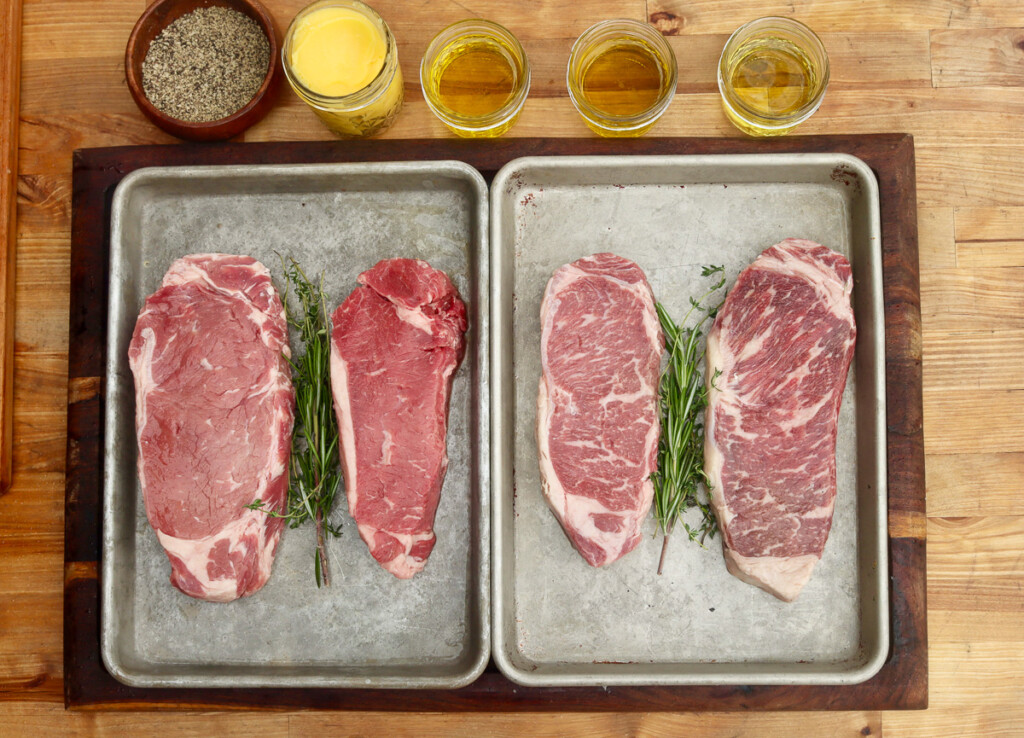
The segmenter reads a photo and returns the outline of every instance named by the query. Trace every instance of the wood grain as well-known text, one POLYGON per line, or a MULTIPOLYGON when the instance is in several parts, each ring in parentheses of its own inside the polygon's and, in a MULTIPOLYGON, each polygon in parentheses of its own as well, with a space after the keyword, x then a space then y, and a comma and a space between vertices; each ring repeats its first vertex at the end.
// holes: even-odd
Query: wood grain
POLYGON ((1013 452, 1024 443, 1024 407, 1015 401, 1017 392, 1002 389, 958 392, 954 395, 937 390, 929 390, 925 391, 925 423, 931 435, 932 453, 939 454, 960 452, 980 454, 1013 452), (1000 429, 998 433, 990 432, 971 424, 966 418, 983 418, 990 428, 1000 429))
POLYGON ((956 261, 958 266, 978 268, 993 267, 1024 267, 1024 207, 956 208, 955 213, 956 261))
POLYGON ((18 176, 18 140, 20 105, 21 29, 22 0, 8 0, 0 13, 4 40, 0 47, 0 238, 4 238, 0 251, 0 497, 6 492, 11 482, 12 475, 14 364, 14 324, 15 306, 17 186, 18 176))
POLYGON ((912 31, 951 28, 986 28, 1015 26, 1020 24, 1019 7, 1001 0, 903 0, 897 3, 886 0, 865 0, 853 3, 840 0, 767 0, 753 4, 747 0, 648 0, 648 17, 665 32, 667 27, 674 27, 689 34, 730 33, 743 22, 765 16, 783 16, 796 17, 820 32, 849 30, 853 28, 869 31, 889 31, 895 28, 905 31, 912 31))
MULTIPOLYGON (((260 738, 299 737, 319 733, 341 736, 366 736, 383 735, 383 725, 389 738, 418 738, 424 735, 423 726, 428 720, 436 734, 448 738, 508 737, 557 738, 573 735, 585 735, 594 738, 620 738, 625 735, 652 738, 673 738, 679 735, 680 726, 703 738, 791 738, 793 718, 786 715, 698 714, 682 716, 670 714, 622 715, 551 714, 531 715, 504 714, 484 715, 396 715, 392 713, 369 712, 340 716, 322 713, 301 713, 281 715, 259 715, 260 738)), ((8 738, 35 737, 59 720, 70 737, 95 735, 98 731, 111 735, 136 735, 150 732, 155 721, 174 736, 206 738, 213 732, 226 738, 251 736, 252 723, 239 713, 217 712, 161 714, 158 718, 145 712, 101 714, 82 712, 61 714, 54 705, 30 704, 16 707, 11 713, 13 726, 8 738)), ((881 735, 881 721, 878 713, 805 713, 799 720, 815 735, 828 735, 837 738, 861 738, 881 735)))
POLYGON ((108 50, 113 54, 120 52, 123 64, 123 51, 133 25, 143 9, 148 3, 144 0, 104 0, 103 4, 79 3, 72 14, 59 4, 32 2, 25 3, 23 14, 24 32, 30 36, 42 32, 49 39, 61 39, 59 55, 48 44, 32 43, 27 44, 22 54, 23 61, 48 61, 58 56, 62 59, 78 59, 96 57, 98 49, 108 50))
POLYGON ((1021 288, 1024 283, 1024 276, 1018 268, 977 268, 973 269, 936 269, 922 273, 922 295, 927 295, 923 317, 927 336, 929 332, 942 331, 970 333, 979 326, 979 321, 984 320, 984 330, 990 332, 1024 328, 1024 295, 1021 288))
POLYGON ((920 236, 920 256, 922 268, 954 268, 957 264, 957 255, 955 234, 954 213, 952 208, 918 208, 918 224, 920 236))
MULTIPOLYGON (((15 613, 0 629, 0 734, 33 735, 110 735, 154 733, 306 735, 328 729, 337 734, 520 735, 533 732, 611 736, 744 735, 1018 736, 1024 723, 1024 650, 1019 639, 1024 592, 1015 564, 998 549, 1021 549, 1024 518, 1020 488, 1024 450, 1018 434, 1001 443, 1005 424, 1018 423, 1024 395, 1019 388, 997 391, 1000 374, 1018 386, 1022 304, 1020 217, 1024 192, 1024 91, 1012 35, 1023 26, 1020 2, 1001 0, 586 0, 544 0, 534 3, 374 0, 398 37, 408 103, 384 141, 424 137, 450 140, 424 105, 417 82, 417 63, 430 38, 444 23, 477 14, 513 27, 533 59, 536 88, 511 136, 589 136, 561 88, 569 46, 577 33, 594 21, 617 16, 648 17, 668 34, 680 61, 681 90, 652 136, 736 137, 721 111, 715 84, 716 45, 744 21, 771 13, 798 17, 826 37, 832 55, 834 77, 821 109, 799 131, 809 135, 908 131, 916 137, 919 222, 927 480, 930 707, 925 712, 808 713, 492 714, 279 713, 211 712, 65 712, 62 637, 66 408, 60 373, 67 363, 73 149, 176 142, 142 119, 125 88, 120 60, 129 30, 148 0, 24 0, 18 168, 14 482, 0 502, 0 612, 13 597, 15 613)), ((309 141, 329 138, 325 130, 292 94, 285 92, 268 118, 245 134, 248 141, 309 141)), ((73 385, 83 422, 99 419, 89 381, 73 385)), ((281 29, 305 0, 267 1, 281 29)), ((65 544, 72 560, 95 555, 72 536, 65 544)), ((913 534, 921 524, 900 514, 891 520, 913 534)), ((70 581, 89 581, 90 568, 69 568, 70 581)), ((4 18, 1 49, 18 33, 4 18)), ((71 484, 68 505, 80 503, 71 484)), ((97 453, 85 444, 76 454, 97 453)))
POLYGON ((1015 349, 1024 349, 1024 328, 981 332, 965 336, 962 331, 929 331, 925 333, 926 376, 933 380, 928 392, 946 392, 952 395, 959 391, 969 393, 978 390, 999 391, 1024 389, 1024 362, 1020 361, 1015 349))
POLYGON ((933 82, 936 87, 971 87, 990 86, 1019 87, 1024 86, 1024 27, 998 29, 942 30, 931 32, 931 60, 933 71, 933 82))
POLYGON ((963 207, 955 209, 955 236, 958 243, 969 242, 991 242, 1024 241, 1024 206, 1019 207, 985 208, 969 208, 963 207))
POLYGON ((1015 450, 1007 453, 982 452, 976 453, 931 454, 927 456, 928 504, 928 515, 941 517, 993 515, 1024 516, 1024 496, 1020 492, 1020 483, 1024 476, 1024 453, 1015 450))

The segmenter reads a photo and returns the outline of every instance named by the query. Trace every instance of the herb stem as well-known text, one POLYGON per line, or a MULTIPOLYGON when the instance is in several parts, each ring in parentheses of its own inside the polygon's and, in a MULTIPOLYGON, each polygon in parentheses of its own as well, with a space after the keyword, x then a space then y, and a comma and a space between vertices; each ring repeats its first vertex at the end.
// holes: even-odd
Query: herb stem
POLYGON ((658 575, 662 574, 668 548, 668 544, 671 536, 671 531, 665 533, 657 571, 658 575))
POLYGON ((316 512, 316 528, 318 567, 320 575, 319 579, 324 587, 330 587, 330 579, 324 531, 324 517, 323 510, 318 508, 316 512))

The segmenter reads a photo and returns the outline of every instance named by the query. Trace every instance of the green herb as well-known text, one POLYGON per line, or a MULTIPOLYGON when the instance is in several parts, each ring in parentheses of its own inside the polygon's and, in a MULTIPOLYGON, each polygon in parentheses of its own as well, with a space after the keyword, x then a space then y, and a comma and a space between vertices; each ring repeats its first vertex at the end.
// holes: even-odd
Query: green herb
MULTIPOLYGON (((703 468, 704 434, 703 413, 707 403, 707 393, 702 369, 705 353, 703 326, 716 316, 721 300, 707 309, 701 304, 726 283, 724 275, 698 300, 691 297, 690 306, 681 323, 676 324, 660 302, 656 305, 669 356, 668 364, 661 378, 660 391, 661 434, 658 452, 658 471, 653 475, 655 515, 664 540, 657 573, 662 573, 669 540, 682 514, 691 507, 698 507, 703 515, 700 524, 694 527, 682 521, 689 539, 703 545, 704 537, 716 535, 717 524, 706 495, 699 495, 699 486, 709 484, 703 468), (692 318, 696 319, 692 326, 685 326, 692 318)), ((725 272, 722 266, 709 266, 702 269, 702 276, 707 277, 725 272)))
MULTIPOLYGON (((296 398, 296 417, 290 461, 290 480, 286 513, 263 509, 267 514, 288 520, 291 528, 296 528, 308 520, 315 520, 317 544, 314 554, 314 572, 317 586, 330 586, 325 534, 340 536, 340 529, 329 522, 329 517, 340 482, 338 454, 339 432, 333 408, 330 381, 330 337, 328 315, 323 289, 323 274, 318 283, 311 282, 294 259, 290 259, 290 264, 283 264, 287 281, 284 302, 288 323, 298 331, 304 348, 302 355, 290 362, 296 398), (293 288, 301 309, 294 314, 288 305, 289 293, 293 288)), ((264 503, 258 499, 249 505, 250 509, 261 510, 264 503)))

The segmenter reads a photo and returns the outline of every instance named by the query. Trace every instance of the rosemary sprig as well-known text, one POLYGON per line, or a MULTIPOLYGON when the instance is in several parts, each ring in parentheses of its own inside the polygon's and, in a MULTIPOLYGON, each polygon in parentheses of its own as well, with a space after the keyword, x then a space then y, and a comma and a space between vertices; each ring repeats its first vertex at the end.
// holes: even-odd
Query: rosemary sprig
POLYGON ((336 418, 333 411, 330 381, 330 337, 328 315, 323 289, 323 274, 317 283, 310 281, 294 259, 282 260, 286 278, 284 303, 288 324, 298 330, 304 350, 300 356, 290 361, 296 400, 296 417, 290 461, 290 479, 286 512, 264 509, 262 500, 257 499, 247 507, 288 520, 290 528, 297 528, 309 519, 315 521, 317 545, 314 554, 314 571, 317 587, 330 585, 325 534, 340 536, 340 529, 328 520, 340 482, 339 457, 339 435, 336 418), (294 313, 289 304, 289 294, 293 289, 300 309, 294 313))
POLYGON ((724 275, 698 299, 690 298, 690 308, 677 325, 660 302, 656 304, 660 322, 665 336, 669 359, 660 384, 661 435, 658 452, 658 470, 653 474, 655 515, 664 539, 657 573, 662 573, 669 540, 682 514, 691 507, 698 507, 703 515, 700 524, 694 527, 682 521, 689 539, 702 545, 707 536, 713 537, 717 530, 717 523, 707 498, 698 494, 700 485, 709 486, 703 469, 704 433, 703 412, 708 401, 702 368, 705 354, 704 325, 715 317, 722 300, 707 308, 702 304, 726 283, 723 266, 705 266, 701 273, 705 277, 724 275), (686 327, 692 316, 696 320, 692 326, 686 327))

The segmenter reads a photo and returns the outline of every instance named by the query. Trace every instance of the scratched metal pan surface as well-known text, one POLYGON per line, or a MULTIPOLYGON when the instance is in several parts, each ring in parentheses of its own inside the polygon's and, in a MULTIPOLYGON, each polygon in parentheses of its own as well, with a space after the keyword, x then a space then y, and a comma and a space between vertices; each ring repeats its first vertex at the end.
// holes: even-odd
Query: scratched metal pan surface
POLYGON ((459 161, 281 166, 244 166, 144 169, 125 177, 113 199, 105 440, 101 632, 101 649, 106 668, 120 681, 137 686, 456 688, 472 682, 489 659, 489 520, 487 187, 479 172, 459 161), (269 583, 255 595, 225 604, 201 602, 179 592, 169 584, 169 564, 146 518, 136 471, 135 400, 126 352, 139 310, 173 260, 192 251, 249 254, 267 265, 281 289, 281 255, 293 255, 310 275, 322 272, 331 311, 357 286, 356 276, 384 257, 418 257, 449 274, 468 306, 467 354, 455 376, 450 407, 448 443, 450 462, 435 523, 437 542, 423 572, 411 580, 397 580, 374 561, 357 533, 341 491, 332 518, 342 526, 342 536, 329 542, 332 587, 318 590, 313 575, 314 532, 310 526, 284 530, 269 583))
POLYGON ((884 339, 878 182, 860 159, 837 154, 727 156, 531 158, 512 161, 497 174, 491 189, 492 338, 493 640, 495 662, 509 678, 523 685, 851 684, 867 680, 882 666, 890 644, 887 570, 884 339), (678 320, 711 283, 701 275, 702 265, 724 265, 728 285, 764 249, 788 237, 812 239, 847 255, 853 264, 855 315, 859 332, 854 363, 844 395, 838 431, 838 497, 832 530, 821 561, 797 601, 787 604, 727 573, 718 537, 700 547, 678 532, 671 542, 663 575, 656 574, 661 544, 651 515, 638 548, 604 569, 591 568, 572 547, 542 497, 535 436, 536 404, 540 372, 540 303, 548 279, 559 266, 595 252, 611 251, 635 261, 645 270, 657 298, 678 320))

